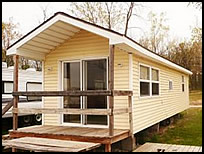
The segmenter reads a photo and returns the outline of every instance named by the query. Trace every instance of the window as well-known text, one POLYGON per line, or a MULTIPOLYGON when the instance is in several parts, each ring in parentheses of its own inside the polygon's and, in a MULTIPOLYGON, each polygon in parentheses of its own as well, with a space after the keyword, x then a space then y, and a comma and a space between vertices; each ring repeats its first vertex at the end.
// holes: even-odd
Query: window
MULTIPOLYGON (((42 83, 40 82, 27 82, 26 85, 26 91, 41 91, 42 89, 42 83)), ((27 101, 41 101, 42 99, 42 97, 38 96, 27 96, 27 101)))
POLYGON ((151 70, 152 76, 152 82, 151 80, 152 84, 152 95, 159 95, 159 71, 155 69, 152 68, 151 70))
POLYGON ((182 76, 182 82, 184 82, 184 76, 182 76))
POLYGON ((13 90, 13 82, 11 81, 2 81, 2 94, 12 94, 13 90))
POLYGON ((149 80, 149 68, 144 66, 140 66, 140 79, 147 80, 149 80))
POLYGON ((185 88, 184 83, 184 76, 182 76, 182 92, 186 91, 185 90, 185 89, 184 86, 185 88))
POLYGON ((149 96, 150 94, 150 86, 149 88, 150 84, 147 82, 140 82, 140 96, 149 96))
POLYGON ((159 70, 156 69, 148 66, 140 65, 140 97, 148 96, 152 96, 159 95, 159 70))
POLYGON ((169 80, 169 90, 172 90, 173 88, 173 84, 171 80, 169 80))
POLYGON ((140 80, 141 78, 140 85, 140 96, 149 96, 150 94, 150 78, 149 73, 150 75, 149 71, 150 72, 149 68, 141 65, 140 68, 140 80))

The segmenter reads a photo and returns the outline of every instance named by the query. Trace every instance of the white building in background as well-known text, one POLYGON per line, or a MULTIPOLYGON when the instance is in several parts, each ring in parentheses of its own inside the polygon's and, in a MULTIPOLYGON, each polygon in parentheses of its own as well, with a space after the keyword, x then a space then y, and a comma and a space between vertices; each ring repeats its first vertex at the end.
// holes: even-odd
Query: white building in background
MULTIPOLYGON (((42 72, 38 71, 37 72, 34 68, 30 68, 26 70, 19 70, 19 91, 38 91, 42 90, 42 72)), ((6 66, 8 65, 4 62, 2 62, 2 110, 9 100, 10 102, 13 97, 12 95, 13 87, 13 66, 9 67, 6 66)), ((19 98, 19 107, 26 108, 38 108, 42 107, 42 98, 40 97, 26 97, 23 96, 19 98)), ((12 117, 12 109, 11 109, 2 117, 5 118, 12 117)), ((26 114, 22 114, 18 116, 23 116, 26 114)))

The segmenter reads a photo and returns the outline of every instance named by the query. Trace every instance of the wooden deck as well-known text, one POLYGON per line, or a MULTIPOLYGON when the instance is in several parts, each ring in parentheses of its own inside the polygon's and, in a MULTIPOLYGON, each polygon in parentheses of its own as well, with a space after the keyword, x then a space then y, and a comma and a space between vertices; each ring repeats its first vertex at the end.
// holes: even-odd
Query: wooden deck
POLYGON ((37 152, 85 152, 96 148, 100 146, 102 144, 98 143, 83 142, 73 141, 68 141, 52 139, 39 138, 33 137, 23 137, 23 138, 8 140, 3 141, 2 144, 4 146, 9 147, 13 147, 17 149, 27 150, 37 152))
POLYGON ((10 130, 9 132, 10 138, 30 137, 50 138, 52 139, 69 140, 76 141, 89 142, 105 144, 111 144, 124 139, 130 136, 129 130, 114 129, 114 134, 113 136, 109 136, 109 129, 107 128, 91 128, 79 127, 59 126, 32 126, 30 127, 20 128, 16 131, 10 130))
POLYGON ((202 152, 202 147, 200 146, 178 145, 173 144, 169 144, 153 143, 146 143, 142 145, 133 152, 202 152))

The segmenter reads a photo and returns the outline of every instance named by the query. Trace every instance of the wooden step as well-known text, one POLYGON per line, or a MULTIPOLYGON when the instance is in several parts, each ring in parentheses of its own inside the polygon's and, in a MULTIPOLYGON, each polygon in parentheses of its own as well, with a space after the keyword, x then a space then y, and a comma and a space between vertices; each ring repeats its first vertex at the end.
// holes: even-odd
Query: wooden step
POLYGON ((41 152, 83 152, 87 151, 92 150, 102 145, 99 143, 83 142, 73 141, 69 141, 54 139, 41 138, 33 137, 24 137, 22 138, 15 139, 9 140, 2 140, 2 145, 6 147, 19 149, 26 150, 41 152))

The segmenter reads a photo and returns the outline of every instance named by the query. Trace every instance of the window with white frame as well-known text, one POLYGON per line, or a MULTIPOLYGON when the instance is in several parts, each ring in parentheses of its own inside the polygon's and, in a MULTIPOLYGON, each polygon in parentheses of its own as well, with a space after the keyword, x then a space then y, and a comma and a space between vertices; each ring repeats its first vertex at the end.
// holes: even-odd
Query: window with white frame
POLYGON ((169 90, 172 90, 173 89, 173 85, 172 80, 169 80, 169 90))
POLYGON ((140 65, 140 96, 150 96, 150 68, 145 66, 140 65))
POLYGON ((182 92, 186 91, 183 89, 185 89, 184 86, 184 76, 182 76, 182 92))
POLYGON ((13 81, 2 81, 2 94, 12 94, 13 90, 13 81))
POLYGON ((159 70, 151 67, 149 66, 145 66, 141 64, 140 67, 140 97, 151 96, 159 95, 159 70))
POLYGON ((152 80, 152 95, 159 95, 159 71, 157 69, 151 68, 152 78, 151 82, 152 80))

